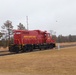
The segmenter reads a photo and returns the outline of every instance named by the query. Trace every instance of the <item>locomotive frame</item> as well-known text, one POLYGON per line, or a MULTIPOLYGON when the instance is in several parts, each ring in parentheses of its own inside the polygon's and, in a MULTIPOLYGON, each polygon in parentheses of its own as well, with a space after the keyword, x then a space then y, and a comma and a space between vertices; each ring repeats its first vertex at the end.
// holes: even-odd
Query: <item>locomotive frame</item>
POLYGON ((53 40, 52 36, 49 35, 51 34, 46 32, 48 31, 34 30, 14 30, 14 38, 13 36, 14 40, 14 43, 10 45, 9 50, 11 52, 19 53, 20 52, 29 52, 34 50, 35 49, 40 49, 38 50, 45 49, 50 49, 55 47, 55 40, 53 40))

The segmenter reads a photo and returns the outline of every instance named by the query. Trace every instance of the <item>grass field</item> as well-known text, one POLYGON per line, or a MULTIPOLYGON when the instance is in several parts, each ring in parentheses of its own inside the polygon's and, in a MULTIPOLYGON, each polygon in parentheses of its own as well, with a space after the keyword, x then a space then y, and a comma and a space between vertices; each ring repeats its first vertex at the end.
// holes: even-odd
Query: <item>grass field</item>
POLYGON ((69 45, 76 45, 76 42, 68 42, 70 43, 67 42, 65 43, 56 43, 56 46, 58 46, 58 44, 60 44, 60 46, 66 45, 64 46, 69 45))
POLYGON ((0 75, 76 75, 76 47, 72 47, 70 48, 64 48, 60 50, 54 49, 50 50, 40 51, 25 53, 11 55, 5 56, 0 56, 0 75))

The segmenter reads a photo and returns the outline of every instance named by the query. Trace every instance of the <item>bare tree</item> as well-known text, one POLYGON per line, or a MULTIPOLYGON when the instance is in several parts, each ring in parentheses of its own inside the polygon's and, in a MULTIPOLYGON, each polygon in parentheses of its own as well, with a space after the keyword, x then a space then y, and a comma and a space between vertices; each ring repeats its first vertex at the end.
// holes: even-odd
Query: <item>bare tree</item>
POLYGON ((18 30, 26 30, 25 26, 21 23, 19 23, 18 28, 18 30))
POLYGON ((3 34, 0 32, 0 38, 1 38, 3 34))
POLYGON ((10 20, 7 20, 2 27, 2 28, 7 30, 8 32, 8 39, 9 37, 8 42, 9 47, 10 45, 10 36, 12 32, 13 28, 12 23, 10 20))

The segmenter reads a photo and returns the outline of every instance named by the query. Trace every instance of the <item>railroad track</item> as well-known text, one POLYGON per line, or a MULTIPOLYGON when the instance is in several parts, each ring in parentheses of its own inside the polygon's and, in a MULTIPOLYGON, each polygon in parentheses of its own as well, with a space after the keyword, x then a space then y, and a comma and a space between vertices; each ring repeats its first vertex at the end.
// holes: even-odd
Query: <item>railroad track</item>
POLYGON ((3 51, 0 51, 0 56, 12 55, 16 53, 11 53, 7 50, 3 51))
MULTIPOLYGON (((0 56, 4 56, 11 55, 17 54, 16 53, 11 53, 7 50, 2 50, 4 51, 0 50, 0 56)), ((73 45, 63 45, 59 47, 61 48, 65 48, 72 47, 76 46, 76 44, 71 44, 73 45)), ((35 51, 40 51, 38 50, 37 50, 35 51)), ((20 53, 19 53, 18 54, 22 54, 20 53)), ((57 47, 56 48, 57 50, 57 47)), ((34 51, 33 50, 33 52, 34 52, 34 51)), ((25 53, 26 53, 26 52, 25 51, 25 53)))

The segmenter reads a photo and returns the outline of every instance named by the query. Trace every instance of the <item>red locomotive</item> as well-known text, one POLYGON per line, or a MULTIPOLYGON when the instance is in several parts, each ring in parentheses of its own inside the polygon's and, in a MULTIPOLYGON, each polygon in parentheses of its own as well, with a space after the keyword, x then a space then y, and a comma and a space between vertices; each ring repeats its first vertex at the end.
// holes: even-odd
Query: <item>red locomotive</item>
POLYGON ((15 53, 22 52, 33 51, 35 49, 41 49, 39 50, 44 49, 54 48, 55 46, 55 41, 51 38, 53 37, 49 35, 51 34, 46 32, 48 31, 33 30, 14 30, 14 44, 9 47, 9 51, 12 52, 17 52, 15 53))

